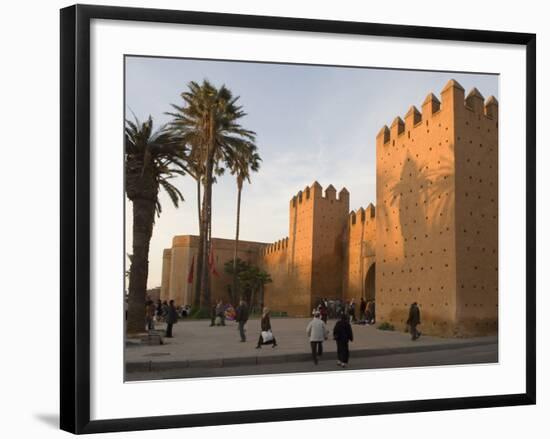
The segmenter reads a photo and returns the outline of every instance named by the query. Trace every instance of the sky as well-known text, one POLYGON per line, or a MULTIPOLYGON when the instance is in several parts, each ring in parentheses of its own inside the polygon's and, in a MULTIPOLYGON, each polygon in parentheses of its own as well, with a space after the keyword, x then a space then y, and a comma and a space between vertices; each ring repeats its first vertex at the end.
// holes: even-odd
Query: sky
MULTIPOLYGON (((247 115, 241 119, 241 126, 257 133, 257 144, 262 161, 260 171, 252 175, 251 184, 245 184, 242 195, 240 231, 240 240, 271 242, 288 236, 288 201, 300 190, 317 180, 325 188, 331 183, 338 191, 345 186, 350 193, 350 209, 354 210, 376 202, 375 137, 381 126, 389 125, 396 116, 404 116, 410 106, 415 105, 419 110, 426 95, 432 91, 440 99, 440 91, 449 79, 454 78, 468 91, 475 86, 486 97, 493 95, 498 98, 498 76, 493 75, 302 65, 164 58, 130 57, 126 58, 125 88, 126 117, 145 120, 150 114, 157 128, 170 121, 170 104, 183 104, 180 94, 186 90, 189 82, 207 79, 218 87, 224 84, 237 96, 247 115)), ((175 235, 198 234, 198 226, 195 182, 189 175, 173 180, 183 193, 185 200, 178 209, 174 208, 166 194, 161 192, 162 215, 156 219, 150 247, 148 289, 161 285, 162 249, 169 248, 175 235)), ((237 191, 235 177, 226 172, 213 188, 212 233, 213 237, 234 239, 237 191)), ((132 234, 132 204, 126 199, 126 252, 131 254, 132 234)))

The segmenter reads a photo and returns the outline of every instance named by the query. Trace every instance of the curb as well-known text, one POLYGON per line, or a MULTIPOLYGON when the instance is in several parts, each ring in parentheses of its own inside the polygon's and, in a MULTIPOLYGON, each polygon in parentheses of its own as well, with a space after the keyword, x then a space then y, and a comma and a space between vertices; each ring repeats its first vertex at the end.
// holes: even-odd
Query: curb
MULTIPOLYGON (((126 365, 126 373, 141 372, 149 372, 162 371, 187 368, 214 368, 271 364, 291 362, 311 361, 311 354, 299 352, 286 354, 261 356, 238 357, 234 357, 214 359, 190 360, 160 361, 152 361, 128 362, 126 365)), ((491 345, 499 342, 492 341, 475 341, 467 343, 448 343, 433 345, 422 345, 388 348, 375 348, 354 350, 350 352, 355 358, 373 357, 400 354, 409 354, 442 350, 466 348, 491 345)), ((334 360, 336 359, 336 352, 325 352, 322 357, 334 360)))

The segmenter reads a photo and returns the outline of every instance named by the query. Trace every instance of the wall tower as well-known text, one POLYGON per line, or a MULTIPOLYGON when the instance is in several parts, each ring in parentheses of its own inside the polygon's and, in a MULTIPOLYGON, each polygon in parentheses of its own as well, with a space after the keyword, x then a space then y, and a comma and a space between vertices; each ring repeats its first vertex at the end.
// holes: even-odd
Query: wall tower
POLYGON ((491 332, 496 328, 498 295, 497 255, 498 229, 497 219, 498 167, 497 106, 496 99, 492 97, 485 103, 480 93, 474 88, 464 100, 464 89, 452 79, 441 91, 441 102, 431 92, 425 99, 420 113, 414 106, 409 109, 404 119, 395 118, 390 128, 384 126, 377 136, 377 194, 376 257, 377 319, 394 323, 400 328, 405 325, 409 305, 415 301, 421 306, 424 330, 428 333, 455 335, 491 332))

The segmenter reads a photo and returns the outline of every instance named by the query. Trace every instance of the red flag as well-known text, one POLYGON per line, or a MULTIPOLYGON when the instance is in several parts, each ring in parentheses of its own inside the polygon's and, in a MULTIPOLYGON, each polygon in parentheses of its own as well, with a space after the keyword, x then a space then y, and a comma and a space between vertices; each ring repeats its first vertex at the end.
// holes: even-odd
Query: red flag
POLYGON ((218 272, 216 271, 214 257, 214 253, 212 243, 211 245, 209 259, 209 266, 211 271, 213 275, 218 276, 219 276, 218 272))
POLYGON ((192 260, 192 261, 188 275, 187 281, 189 284, 193 283, 194 273, 194 254, 192 260))

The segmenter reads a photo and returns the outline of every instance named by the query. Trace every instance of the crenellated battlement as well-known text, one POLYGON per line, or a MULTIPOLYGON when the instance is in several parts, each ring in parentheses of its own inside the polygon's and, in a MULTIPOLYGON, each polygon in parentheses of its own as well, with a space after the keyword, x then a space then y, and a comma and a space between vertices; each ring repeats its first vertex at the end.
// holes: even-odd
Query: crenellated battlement
POLYGON ((285 252, 288 248, 288 243, 289 239, 290 238, 286 237, 284 238, 279 240, 273 243, 267 245, 263 247, 260 251, 260 255, 270 255, 276 253, 285 252))
POLYGON ((338 193, 335 187, 331 183, 323 192, 323 187, 315 180, 311 185, 306 187, 291 198, 290 203, 290 207, 295 207, 300 204, 308 202, 312 200, 329 200, 343 202, 349 202, 349 193, 345 187, 341 189, 338 193))
POLYGON ((442 113, 450 111, 460 111, 461 108, 489 119, 498 119, 498 100, 492 95, 486 100, 477 88, 474 87, 465 97, 465 89, 456 80, 450 79, 440 93, 441 100, 431 92, 426 96, 421 106, 422 110, 420 112, 415 106, 411 106, 402 120, 398 115, 393 121, 390 127, 385 125, 381 128, 376 137, 376 141, 377 145, 383 145, 396 140, 401 136, 413 129, 423 125, 429 126, 432 118, 437 117, 442 113))
POLYGON ((352 210, 349 214, 349 223, 350 227, 352 227, 359 223, 363 223, 368 220, 371 220, 375 218, 375 206, 370 202, 366 209, 362 207, 356 210, 352 210))

